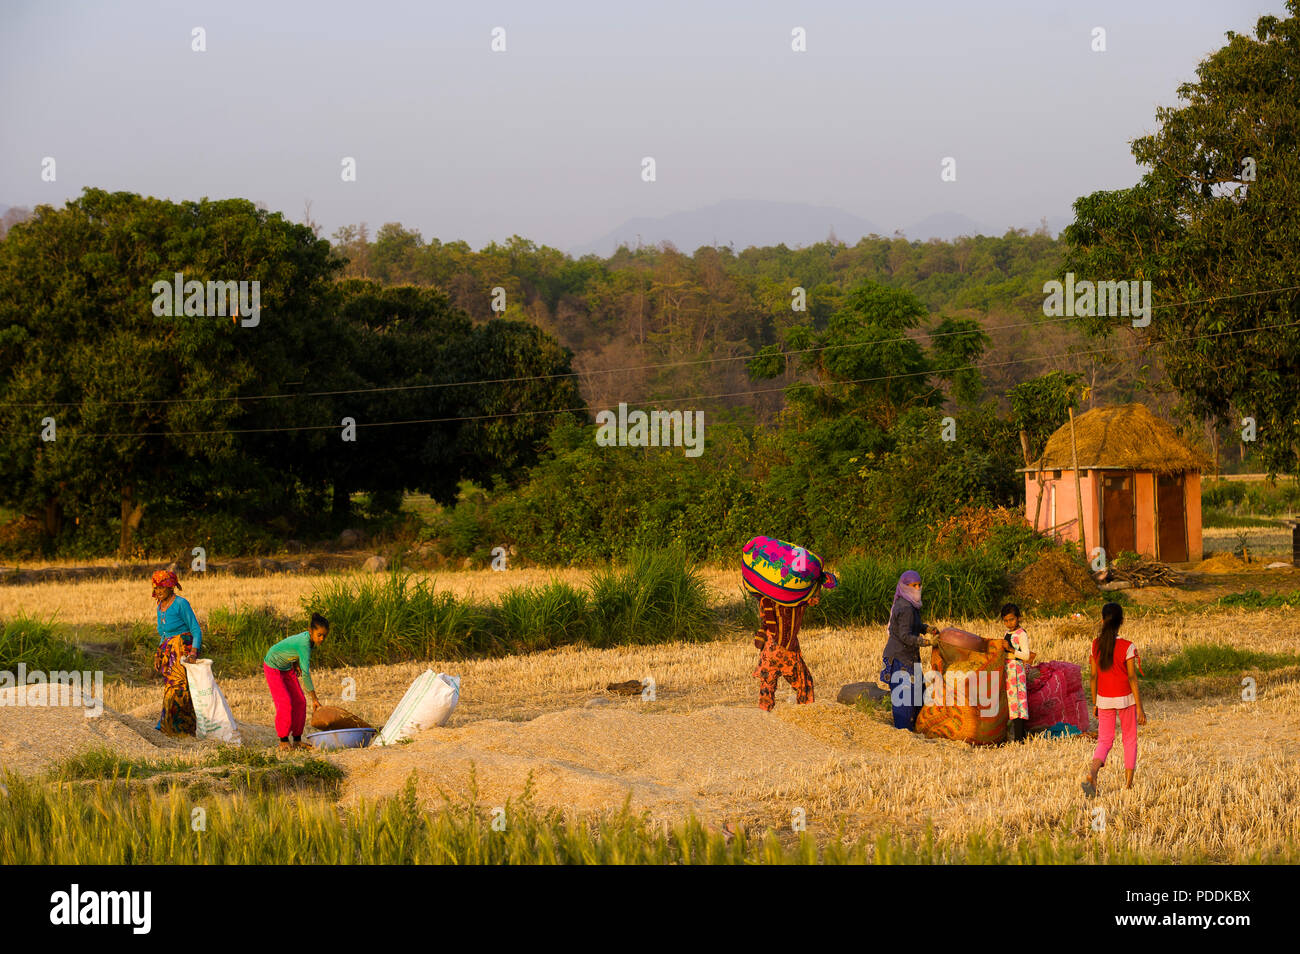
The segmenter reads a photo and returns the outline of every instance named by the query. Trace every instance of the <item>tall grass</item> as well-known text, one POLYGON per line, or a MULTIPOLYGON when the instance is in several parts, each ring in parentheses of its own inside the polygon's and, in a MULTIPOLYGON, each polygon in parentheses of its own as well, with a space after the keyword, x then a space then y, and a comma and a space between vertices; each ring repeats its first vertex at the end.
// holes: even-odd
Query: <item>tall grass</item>
MULTIPOLYGON (((202 641, 203 655, 222 659, 223 670, 231 674, 252 674, 260 671, 263 659, 268 648, 286 636, 306 628, 305 622, 290 619, 269 606, 257 607, 214 608, 210 614, 202 641)), ((151 658, 158 639, 156 632, 150 632, 148 640, 151 658)))
MULTIPOLYGON (((750 837, 740 831, 731 841, 693 818, 667 829, 627 810, 593 821, 535 810, 527 799, 506 806, 507 828, 499 832, 471 800, 429 812, 418 804, 413 781, 397 796, 341 813, 330 800, 265 792, 198 798, 177 788, 146 793, 105 782, 49 786, 10 774, 4 781, 9 793, 0 799, 0 855, 10 864, 118 865, 137 864, 756 864, 952 864, 1203 863, 1209 859, 1194 855, 1140 854, 1111 836, 1086 838, 1051 832, 1009 846, 995 833, 980 831, 958 838, 935 838, 932 832, 910 838, 884 834, 847 843, 832 837, 820 848, 812 833, 779 836, 770 829, 750 837), (193 809, 204 807, 207 828, 195 832, 193 809)), ((1274 857, 1247 859, 1295 863, 1300 857, 1300 848, 1290 844, 1274 857)))
POLYGON ((591 605, 586 593, 564 582, 554 581, 546 585, 514 587, 501 594, 494 609, 496 629, 502 639, 510 643, 510 649, 530 651, 581 641, 590 633, 591 605))
POLYGON ((322 665, 384 663, 413 658, 447 657, 487 651, 492 645, 491 619, 485 607, 446 592, 436 593, 432 581, 415 580, 406 574, 394 573, 383 576, 354 578, 336 577, 327 579, 302 601, 305 617, 319 611, 331 621, 331 632, 319 649, 322 665))
POLYGON ((19 663, 23 663, 28 671, 39 670, 45 672, 84 670, 92 668, 91 661, 80 648, 60 638, 51 622, 45 622, 26 616, 19 616, 6 621, 0 621, 0 671, 16 672, 19 663))
POLYGON ((635 552, 626 565, 596 573, 587 591, 556 580, 546 585, 514 587, 488 603, 462 599, 448 592, 435 592, 433 580, 414 580, 409 574, 393 573, 379 577, 329 577, 302 600, 303 618, 296 622, 279 617, 270 609, 215 612, 210 624, 216 641, 227 640, 237 660, 258 666, 267 646, 287 634, 305 628, 309 613, 320 612, 331 621, 330 635, 313 654, 323 666, 387 663, 412 659, 451 658, 540 650, 578 642, 598 646, 709 638, 719 623, 708 605, 708 593, 700 573, 677 552, 635 552))
POLYGON ((1007 589, 1007 564, 994 553, 984 549, 974 549, 946 558, 927 556, 902 557, 864 556, 852 558, 837 568, 838 586, 824 593, 824 600, 813 612, 820 611, 821 618, 833 625, 858 625, 887 622, 899 577, 906 570, 917 570, 923 582, 923 615, 926 620, 996 615, 1007 589))
POLYGON ((712 635, 715 623, 708 607, 707 590, 697 570, 687 563, 684 553, 669 550, 635 551, 626 565, 620 568, 607 568, 595 573, 591 583, 591 622, 589 640, 594 646, 702 639, 712 635))

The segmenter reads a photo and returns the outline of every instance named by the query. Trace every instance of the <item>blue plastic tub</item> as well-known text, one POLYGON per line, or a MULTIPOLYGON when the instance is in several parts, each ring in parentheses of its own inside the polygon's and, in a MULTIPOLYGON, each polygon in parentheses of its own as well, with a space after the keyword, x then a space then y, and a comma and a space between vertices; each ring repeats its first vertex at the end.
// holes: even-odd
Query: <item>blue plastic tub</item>
POLYGON ((318 749, 326 750, 331 749, 364 747, 368 746, 373 737, 378 734, 378 730, 371 728, 353 728, 311 733, 305 736, 305 740, 311 743, 318 749))

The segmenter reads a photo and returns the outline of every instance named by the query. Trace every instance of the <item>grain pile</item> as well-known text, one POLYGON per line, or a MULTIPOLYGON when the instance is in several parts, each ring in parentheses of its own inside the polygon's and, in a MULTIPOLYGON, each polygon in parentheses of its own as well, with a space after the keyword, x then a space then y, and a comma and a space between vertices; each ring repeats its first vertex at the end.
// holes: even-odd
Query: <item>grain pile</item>
MULTIPOLYGON (((35 704, 45 702, 45 687, 30 685, 25 688, 24 705, 17 705, 16 693, 24 690, 11 688, 0 691, 0 774, 6 770, 26 775, 41 774, 72 757, 93 749, 108 749, 126 759, 150 760, 198 755, 216 746, 216 742, 166 736, 154 728, 159 714, 161 693, 157 702, 140 705, 131 712, 123 712, 104 706, 98 716, 93 709, 75 706, 35 704)), ((268 745, 275 741, 274 732, 270 727, 239 723, 246 743, 268 745)))
MULTIPOLYGON (((672 820, 690 811, 705 816, 746 807, 740 793, 768 788, 772 781, 816 770, 837 754, 831 747, 785 721, 754 707, 712 707, 686 713, 644 713, 631 709, 565 710, 522 723, 487 720, 446 732, 422 733, 413 743, 386 750, 359 750, 340 754, 339 762, 348 770, 344 802, 397 793, 414 770, 421 797, 437 802, 441 791, 463 798, 473 769, 481 803, 496 807, 519 796, 531 774, 539 804, 593 813, 616 812, 630 796, 632 809, 672 820)), ((868 717, 837 707, 861 721, 868 717)))
POLYGON ((1231 553, 1221 552, 1208 557, 1195 568, 1203 573, 1217 574, 1240 573, 1250 569, 1252 565, 1231 553))

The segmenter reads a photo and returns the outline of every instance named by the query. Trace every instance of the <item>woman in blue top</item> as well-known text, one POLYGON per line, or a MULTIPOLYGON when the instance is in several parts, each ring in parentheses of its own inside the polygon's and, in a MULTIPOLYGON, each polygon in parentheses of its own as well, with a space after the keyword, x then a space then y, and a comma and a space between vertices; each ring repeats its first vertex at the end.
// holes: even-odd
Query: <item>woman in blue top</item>
POLYGON ((194 662, 201 644, 201 628, 188 600, 175 594, 181 587, 175 572, 160 569, 152 575, 153 597, 157 603, 157 629, 160 639, 154 660, 154 669, 165 679, 162 713, 156 729, 172 736, 183 734, 196 735, 196 720, 183 662, 194 662))

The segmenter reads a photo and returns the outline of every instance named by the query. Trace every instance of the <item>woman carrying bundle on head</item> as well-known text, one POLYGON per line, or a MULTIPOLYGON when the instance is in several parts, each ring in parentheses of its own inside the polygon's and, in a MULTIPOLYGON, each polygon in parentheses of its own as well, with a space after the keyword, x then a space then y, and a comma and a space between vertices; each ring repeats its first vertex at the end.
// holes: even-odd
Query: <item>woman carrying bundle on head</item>
POLYGON ((929 637, 938 635, 939 629, 924 624, 921 618, 922 588, 920 573, 911 570, 903 572, 897 583, 888 625, 888 638, 882 656, 881 681, 889 687, 894 727, 913 731, 922 704, 921 660, 919 646, 933 643, 929 637))
POLYGON ((759 679, 759 707, 765 711, 774 709, 776 687, 783 677, 794 689, 797 705, 814 702, 812 676, 802 656, 798 636, 807 608, 819 602, 821 588, 832 589, 837 585, 836 576, 823 570, 820 558, 805 549, 772 538, 756 537, 743 550, 742 580, 746 588, 759 596, 759 627, 753 643, 761 652, 753 675, 759 679))
POLYGON ((200 649, 202 633, 197 619, 188 601, 175 593, 181 586, 175 573, 168 570, 158 570, 152 576, 153 598, 157 604, 157 630, 160 640, 154 659, 154 669, 165 681, 161 716, 155 728, 170 736, 196 734, 196 717, 189 691, 187 673, 182 663, 194 662, 200 649))

